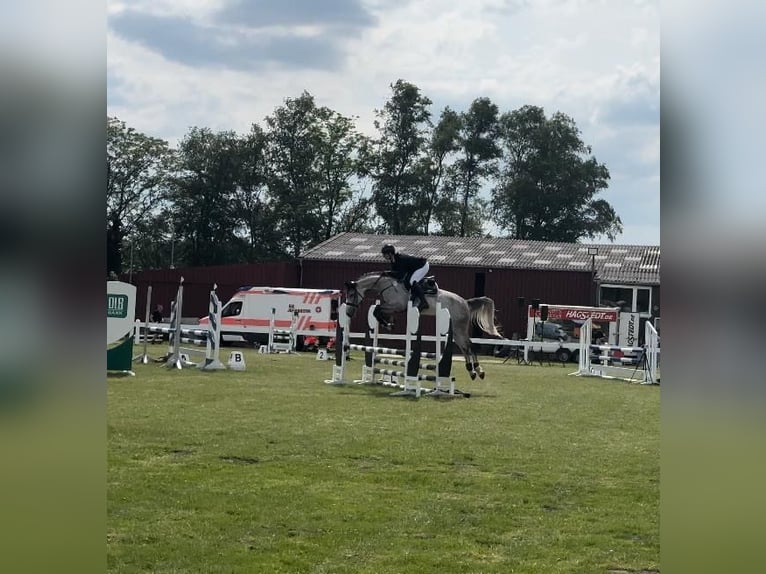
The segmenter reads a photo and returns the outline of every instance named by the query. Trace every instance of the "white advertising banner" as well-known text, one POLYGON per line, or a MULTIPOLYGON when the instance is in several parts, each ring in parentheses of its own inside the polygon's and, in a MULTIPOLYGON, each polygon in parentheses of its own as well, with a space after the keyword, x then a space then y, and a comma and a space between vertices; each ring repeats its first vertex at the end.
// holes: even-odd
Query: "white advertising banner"
POLYGON ((621 312, 619 320, 619 338, 618 345, 626 347, 635 347, 639 346, 639 314, 637 313, 621 312))

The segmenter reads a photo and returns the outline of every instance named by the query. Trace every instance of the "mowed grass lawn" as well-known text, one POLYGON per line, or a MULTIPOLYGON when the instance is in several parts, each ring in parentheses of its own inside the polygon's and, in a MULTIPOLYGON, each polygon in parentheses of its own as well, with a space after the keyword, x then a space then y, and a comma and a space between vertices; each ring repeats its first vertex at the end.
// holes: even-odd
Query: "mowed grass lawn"
MULTIPOLYGON (((528 366, 484 360, 487 379, 470 382, 461 362, 454 362, 459 388, 472 392, 472 398, 453 400, 396 398, 387 387, 326 386, 332 363, 316 360, 313 354, 267 356, 246 350, 247 371, 209 372, 168 370, 157 364, 135 366, 136 378, 108 378, 108 503, 107 544, 109 572, 198 573, 588 573, 658 571, 659 565, 659 387, 567 375, 577 366, 528 366)), ((362 356, 357 353, 349 364, 353 377, 361 374, 362 356)))

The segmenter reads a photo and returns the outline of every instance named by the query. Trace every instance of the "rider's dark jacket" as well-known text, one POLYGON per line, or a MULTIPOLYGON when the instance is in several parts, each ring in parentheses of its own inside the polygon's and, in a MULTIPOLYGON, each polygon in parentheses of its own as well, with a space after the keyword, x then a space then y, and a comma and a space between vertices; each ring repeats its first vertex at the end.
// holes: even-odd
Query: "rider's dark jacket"
POLYGON ((395 253, 393 262, 391 264, 391 273, 404 283, 409 289, 409 279, 412 273, 425 265, 427 261, 425 258, 413 256, 403 253, 395 253))

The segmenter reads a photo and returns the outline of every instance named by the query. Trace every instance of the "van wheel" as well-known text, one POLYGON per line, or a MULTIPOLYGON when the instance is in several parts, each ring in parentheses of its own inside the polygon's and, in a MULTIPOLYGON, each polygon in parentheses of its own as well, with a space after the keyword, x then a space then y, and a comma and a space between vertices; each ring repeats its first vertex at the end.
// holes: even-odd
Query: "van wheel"
POLYGON ((559 348, 555 354, 556 359, 560 362, 565 363, 571 361, 572 354, 569 349, 565 348, 559 348))

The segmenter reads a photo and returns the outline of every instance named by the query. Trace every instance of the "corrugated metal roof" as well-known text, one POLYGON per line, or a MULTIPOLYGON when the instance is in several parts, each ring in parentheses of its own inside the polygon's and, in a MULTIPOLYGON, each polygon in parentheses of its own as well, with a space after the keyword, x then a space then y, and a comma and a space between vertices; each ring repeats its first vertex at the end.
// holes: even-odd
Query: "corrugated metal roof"
POLYGON ((579 271, 590 271, 593 257, 587 253, 592 246, 599 250, 595 258, 595 268, 601 283, 660 285, 660 246, 584 244, 562 243, 494 238, 468 238, 437 236, 401 236, 352 233, 342 233, 304 252, 300 258, 315 261, 381 261, 380 249, 385 244, 393 244, 398 251, 427 257, 431 263, 446 266, 579 271))

